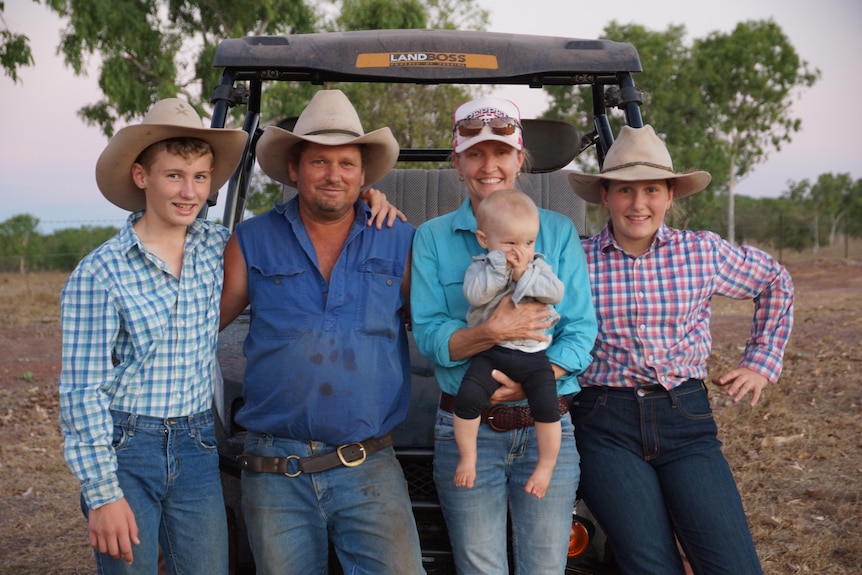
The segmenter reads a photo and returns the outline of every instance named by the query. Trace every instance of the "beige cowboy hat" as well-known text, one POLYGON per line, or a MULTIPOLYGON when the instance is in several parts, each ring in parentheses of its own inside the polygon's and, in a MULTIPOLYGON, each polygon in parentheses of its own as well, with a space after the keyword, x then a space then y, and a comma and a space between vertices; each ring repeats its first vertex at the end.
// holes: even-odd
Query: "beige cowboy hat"
POLYGON ((287 161, 291 147, 303 141, 329 146, 352 145, 364 145, 371 149, 364 163, 366 187, 383 178, 396 163, 400 148, 389 128, 385 127, 366 134, 355 109, 345 94, 339 90, 321 90, 316 93, 298 118, 292 131, 276 126, 270 126, 266 128, 257 145, 257 159, 261 168, 271 179, 296 188, 296 182, 290 178, 287 161))
POLYGON ((623 127, 618 137, 609 149, 600 174, 570 173, 568 177, 570 185, 577 195, 590 203, 601 204, 601 184, 603 180, 624 181, 641 181, 671 179, 675 180, 674 199, 680 198, 702 191, 711 182, 711 175, 704 171, 694 171, 686 173, 675 173, 670 155, 665 144, 656 134, 652 126, 646 125, 642 128, 623 127))
POLYGON ((152 106, 140 124, 128 126, 118 131, 101 154, 96 164, 96 182, 102 194, 111 202, 124 210, 137 211, 146 208, 146 198, 144 192, 134 182, 131 175, 131 167, 142 152, 151 145, 162 140, 177 138, 196 138, 207 142, 213 150, 213 170, 211 182, 211 194, 215 194, 231 176, 241 159, 248 133, 240 129, 205 128, 198 114, 188 102, 177 98, 167 98, 158 101, 152 106))

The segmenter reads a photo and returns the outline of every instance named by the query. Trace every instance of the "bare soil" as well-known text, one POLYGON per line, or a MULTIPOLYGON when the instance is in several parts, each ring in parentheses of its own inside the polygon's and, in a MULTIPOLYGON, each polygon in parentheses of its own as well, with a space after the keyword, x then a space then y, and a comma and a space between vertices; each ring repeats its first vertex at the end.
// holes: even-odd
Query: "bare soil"
MULTIPOLYGON (((737 479, 766 574, 809 573, 847 575, 862 573, 862 369, 862 259, 826 259, 822 251, 817 257, 789 254, 786 263, 796 286, 795 328, 786 356, 784 375, 755 408, 727 403, 717 388, 712 397, 726 453, 737 479)), ((56 382, 60 367, 61 345, 58 299, 66 274, 0 274, 0 573, 20 575, 95 574, 76 482, 62 460, 62 440, 58 427, 56 382)), ((715 298, 713 313, 713 353, 709 368, 714 376, 736 365, 750 327, 751 303, 715 298)))

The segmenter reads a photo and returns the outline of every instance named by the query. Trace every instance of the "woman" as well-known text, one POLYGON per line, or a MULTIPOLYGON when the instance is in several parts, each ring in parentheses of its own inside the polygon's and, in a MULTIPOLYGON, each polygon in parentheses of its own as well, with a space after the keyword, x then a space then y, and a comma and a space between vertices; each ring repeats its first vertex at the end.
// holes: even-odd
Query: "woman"
POLYGON ((582 199, 605 206, 611 218, 600 234, 583 241, 600 330, 593 353, 594 361, 581 376, 582 390, 573 402, 572 412, 581 459, 581 493, 607 533, 622 574, 684 575, 676 536, 695 574, 745 575, 762 573, 735 482, 721 449, 704 382, 711 343, 709 327, 710 299, 713 295, 755 300, 752 330, 739 367, 713 380, 737 403, 749 393, 754 407, 767 383, 777 381, 792 323, 793 287, 789 273, 768 254, 746 246, 734 247, 713 233, 675 230, 662 223, 674 200, 703 190, 712 178, 707 172, 674 173, 668 150, 650 126, 638 129, 625 127, 607 154, 602 175, 570 174, 570 185, 582 199))
MULTIPOLYGON (((486 321, 468 329, 466 321, 468 306, 462 287, 465 272, 473 257, 485 252, 477 240, 475 211, 480 202, 495 190, 517 187, 517 176, 526 158, 518 109, 511 101, 483 97, 460 106, 455 113, 453 164, 468 188, 468 197, 457 211, 426 222, 418 228, 413 243, 411 301, 413 331, 420 352, 435 365, 435 375, 443 393, 435 427, 435 481, 450 535, 457 571, 463 575, 507 575, 507 512, 511 513, 516 573, 558 575, 564 571, 572 511, 578 482, 578 456, 569 416, 562 417, 562 445, 546 496, 540 500, 527 492, 526 485, 537 463, 537 442, 527 405, 497 407, 490 422, 485 408, 477 441, 478 455, 475 484, 470 488, 456 486, 453 481, 459 457, 452 426, 452 403, 472 356, 504 340, 542 338, 551 325, 547 305, 536 302, 514 306, 509 295, 486 321)), ((576 231, 568 217, 540 209, 540 230, 535 246, 565 285, 565 297, 556 308, 561 317, 552 332, 552 343, 548 349, 563 409, 568 410, 568 397, 579 390, 576 376, 588 365, 597 327, 589 293, 585 261, 576 231)), ((491 399, 495 402, 525 399, 517 384, 510 389, 500 389, 491 399)), ((495 380, 504 377, 495 370, 495 380)))

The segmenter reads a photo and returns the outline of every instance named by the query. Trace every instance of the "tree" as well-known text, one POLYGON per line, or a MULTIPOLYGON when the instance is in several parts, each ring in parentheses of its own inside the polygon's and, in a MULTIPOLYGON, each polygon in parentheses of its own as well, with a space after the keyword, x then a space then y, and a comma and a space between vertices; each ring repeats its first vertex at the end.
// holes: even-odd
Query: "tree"
MULTIPOLYGON (((681 25, 672 25, 662 32, 651 31, 640 25, 621 25, 612 20, 603 30, 602 37, 609 40, 630 43, 636 46, 644 71, 635 76, 635 82, 643 97, 642 113, 645 123, 650 123, 660 134, 674 126, 673 140, 679 142, 689 142, 687 126, 697 119, 690 109, 698 110, 696 106, 685 102, 690 99, 688 94, 678 88, 680 68, 689 57, 689 50, 685 44, 686 28, 681 25)), ((589 86, 553 86, 544 88, 551 100, 549 108, 541 115, 546 118, 566 120, 576 126, 583 135, 595 129, 592 123, 592 100, 589 86)), ((671 155, 681 165, 699 165, 694 161, 686 161, 688 146, 678 145, 666 138, 671 155)), ((611 110, 609 116, 613 133, 618 133, 624 122, 622 112, 611 110)), ((597 169, 594 156, 577 159, 582 169, 597 169)), ((695 126, 691 131, 697 133, 699 127, 695 126)))
POLYGON ((12 217, 0 223, 0 247, 4 256, 10 256, 18 259, 19 273, 26 273, 26 258, 38 252, 40 236, 37 231, 39 219, 27 214, 21 214, 12 217))
POLYGON ((70 228, 60 229, 43 238, 40 256, 43 261, 43 268, 66 271, 71 271, 83 257, 103 243, 118 232, 118 228, 111 226, 85 226, 78 228, 70 228))
POLYGON ((730 34, 715 32, 704 39, 694 41, 691 58, 684 68, 686 77, 693 82, 705 113, 706 128, 702 142, 706 163, 710 163, 709 156, 727 161, 728 241, 735 242, 734 204, 733 197, 736 182, 752 171, 757 164, 765 161, 772 150, 780 151, 782 143, 789 143, 793 134, 801 129, 801 120, 791 115, 791 104, 799 88, 812 86, 820 76, 819 70, 809 71, 807 62, 801 60, 780 27, 773 20, 740 22, 730 34))
POLYGON ((158 99, 183 94, 202 112, 219 77, 219 72, 211 67, 218 41, 224 38, 252 34, 273 34, 311 31, 316 20, 315 12, 301 0, 148 0, 45 0, 49 7, 69 21, 61 39, 60 50, 76 74, 84 74, 88 57, 97 55, 101 62, 99 82, 104 98, 79 110, 79 114, 89 125, 98 125, 107 136, 112 136, 117 122, 130 121, 143 114, 158 99))
POLYGON ((817 205, 820 216, 824 218, 828 229, 828 245, 834 245, 836 237, 844 222, 853 203, 854 182, 849 173, 839 174, 828 173, 820 175, 812 187, 810 192, 817 205))
MULTIPOLYGON (((621 25, 612 20, 604 29, 602 37, 609 40, 630 43, 636 46, 644 71, 635 77, 635 82, 643 97, 642 113, 644 122, 652 125, 665 142, 677 169, 703 168, 714 176, 708 190, 676 202, 676 211, 669 217, 675 226, 719 231, 713 226, 718 210, 724 205, 714 192, 722 188, 727 167, 720 157, 707 155, 703 138, 706 121, 706 111, 702 105, 697 90, 692 87, 687 68, 692 53, 686 42, 686 28, 681 25, 670 25, 665 31, 651 31, 637 24, 621 25)), ((565 120, 573 124, 584 134, 593 130, 590 87, 545 87, 551 98, 551 104, 542 117, 565 120)), ((575 160, 581 170, 598 171, 593 154, 575 160)), ((611 110, 609 116, 613 132, 618 133, 624 121, 622 112, 611 110)))
MULTIPOLYGON (((451 134, 440 126, 447 126, 455 107, 473 97, 472 91, 464 86, 369 83, 333 83, 325 87, 342 89, 360 113, 363 126, 367 131, 388 125, 401 148, 439 148, 452 147, 451 134)), ((325 25, 329 30, 408 29, 454 29, 456 25, 474 29, 483 29, 488 20, 487 11, 478 8, 474 0, 342 0, 338 17, 325 25), (459 20, 452 20, 453 13, 459 15, 459 20)), ((301 84, 278 82, 266 90, 263 97, 269 118, 261 123, 274 123, 285 118, 298 116, 318 87, 301 84)), ((281 200, 283 189, 260 177, 255 177, 246 208, 253 213, 259 213, 272 207, 273 203, 281 200)), ((414 163, 411 167, 431 167, 414 163)))
POLYGON ((859 217, 862 213, 862 181, 853 181, 849 173, 838 174, 826 173, 820 175, 813 184, 808 179, 789 183, 790 190, 782 196, 805 206, 814 250, 816 252, 824 239, 830 246, 834 244, 840 231, 847 235, 859 236, 859 217))
MULTIPOLYGON (((107 136, 112 135, 117 123, 138 118, 159 98, 183 94, 206 117, 209 97, 221 74, 211 64, 220 39, 258 34, 308 33, 319 29, 342 30, 400 28, 458 28, 485 29, 489 12, 479 7, 476 0, 326 0, 314 10, 302 0, 136 0, 44 0, 53 10, 70 21, 61 39, 61 51, 76 74, 83 74, 87 56, 97 56, 102 60, 99 82, 104 98, 79 110, 79 114, 89 125, 98 125, 107 136)), ((351 84, 338 87, 344 90, 361 112, 364 126, 390 126, 401 145, 451 146, 447 132, 439 130, 456 106, 471 97, 469 89, 455 86, 392 86, 351 84)), ((260 119, 262 126, 297 116, 319 86, 277 81, 262 96, 267 116, 260 119)), ((269 193, 257 203, 259 209, 271 206, 273 197, 280 197, 280 187, 259 185, 269 193)))
MULTIPOLYGON (((622 26, 612 21, 602 33, 609 40, 629 42, 637 47, 644 69, 634 80, 644 94, 643 117, 663 137, 678 169, 700 168, 710 172, 714 179, 706 191, 680 201, 682 224, 705 228, 706 220, 715 221, 712 213, 723 202, 715 193, 727 191, 727 232, 729 241, 734 241, 733 191, 737 181, 766 159, 772 149, 779 150, 801 126, 801 122, 791 116, 790 105, 798 89, 814 85, 820 71, 809 71, 806 63, 800 59, 780 28, 772 21, 739 23, 731 34, 715 32, 687 47, 684 26, 670 26, 663 32, 650 31, 639 25, 622 26)), ((585 133, 591 131, 589 99, 584 97, 586 88, 554 87, 545 89, 551 96, 551 105, 544 117, 567 119, 585 133)), ((623 121, 621 113, 611 117, 615 134, 623 121)), ((581 160, 581 169, 596 169, 589 161, 581 160)))
POLYGON ((0 0, 0 64, 6 75, 10 77, 15 84, 19 81, 18 72, 18 68, 26 66, 32 66, 35 62, 29 44, 29 38, 25 35, 16 33, 10 30, 3 16, 5 9, 5 2, 0 0))

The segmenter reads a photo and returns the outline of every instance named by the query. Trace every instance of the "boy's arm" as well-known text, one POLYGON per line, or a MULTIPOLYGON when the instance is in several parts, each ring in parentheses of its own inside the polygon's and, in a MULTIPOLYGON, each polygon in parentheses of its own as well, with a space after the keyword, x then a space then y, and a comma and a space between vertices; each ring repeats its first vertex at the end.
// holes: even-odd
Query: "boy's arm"
POLYGON ((61 428, 64 438, 64 459, 80 483, 86 505, 92 509, 120 499, 123 495, 116 473, 117 463, 112 445, 113 421, 110 411, 111 397, 109 391, 115 383, 112 356, 119 331, 119 315, 105 285, 91 273, 78 268, 69 278, 61 296, 61 320, 63 336, 62 363, 58 386, 61 428))
POLYGON ((220 331, 228 325, 242 312, 249 303, 248 295, 247 272, 246 264, 235 232, 229 240, 225 248, 224 257, 224 283, 220 306, 220 331))
POLYGON ((370 226, 374 225, 378 230, 382 229, 384 222, 388 228, 393 226, 396 218, 405 223, 407 220, 406 216, 392 204, 388 200, 385 194, 379 190, 374 188, 369 188, 360 192, 360 198, 371 208, 371 216, 368 220, 366 225, 370 226))

